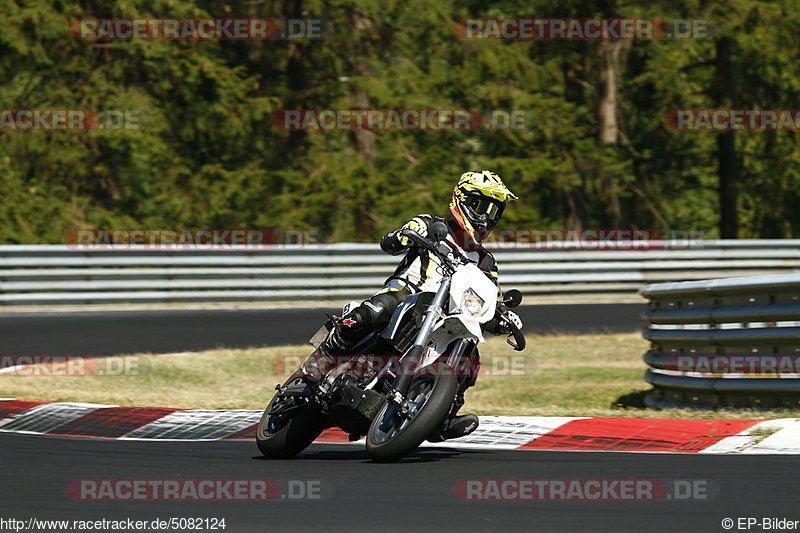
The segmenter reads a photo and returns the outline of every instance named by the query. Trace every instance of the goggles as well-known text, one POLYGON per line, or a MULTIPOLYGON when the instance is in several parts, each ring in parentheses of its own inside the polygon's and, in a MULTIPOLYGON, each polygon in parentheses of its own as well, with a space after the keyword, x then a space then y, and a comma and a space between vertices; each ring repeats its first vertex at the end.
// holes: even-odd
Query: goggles
POLYGON ((470 194, 463 203, 467 209, 479 217, 483 218, 485 216, 488 221, 495 223, 499 220, 505 208, 505 203, 498 200, 481 195, 474 194, 470 194))

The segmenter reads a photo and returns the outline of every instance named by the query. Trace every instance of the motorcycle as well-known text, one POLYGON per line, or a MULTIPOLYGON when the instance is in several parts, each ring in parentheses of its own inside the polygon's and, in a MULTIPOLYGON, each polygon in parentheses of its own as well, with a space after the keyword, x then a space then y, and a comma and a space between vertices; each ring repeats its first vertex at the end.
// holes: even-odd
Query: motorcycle
MULTIPOLYGON (((521 304, 521 293, 514 289, 507 291, 502 301, 498 301, 499 288, 455 247, 446 243, 447 227, 438 221, 432 225, 428 238, 406 228, 401 234, 431 253, 442 275, 437 292, 419 292, 408 296, 397 306, 387 327, 365 335, 345 358, 325 359, 317 349, 282 385, 275 386, 277 392, 266 408, 257 426, 257 444, 262 454, 269 458, 291 458, 305 449, 328 427, 339 426, 354 441, 366 436, 366 451, 375 462, 395 462, 406 456, 427 439, 436 442, 437 431, 463 404, 463 392, 475 382, 480 365, 478 343, 484 342, 482 326, 493 320, 497 320, 508 334, 507 343, 520 352, 526 347, 525 338, 508 315, 508 310, 521 304)), ((316 348, 357 302, 351 302, 344 307, 341 317, 331 316, 309 342, 316 348)))

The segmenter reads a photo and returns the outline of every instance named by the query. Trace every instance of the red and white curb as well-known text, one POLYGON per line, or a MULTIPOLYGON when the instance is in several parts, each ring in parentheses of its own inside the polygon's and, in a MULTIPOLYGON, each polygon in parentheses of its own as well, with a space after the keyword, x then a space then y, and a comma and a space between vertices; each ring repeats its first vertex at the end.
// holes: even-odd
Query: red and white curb
MULTIPOLYGON (((649 452, 727 454, 734 453, 757 454, 800 454, 800 419, 793 418, 761 420, 723 419, 677 419, 481 416, 479 428, 468 437, 431 446, 495 449, 649 452)), ((167 408, 128 407, 82 403, 49 403, 11 399, 0 399, 0 432, 129 440, 155 440, 208 441, 230 439, 253 439, 261 412, 252 410, 191 410, 167 408)), ((318 438, 317 442, 348 443, 348 436, 339 429, 328 429, 318 438)))

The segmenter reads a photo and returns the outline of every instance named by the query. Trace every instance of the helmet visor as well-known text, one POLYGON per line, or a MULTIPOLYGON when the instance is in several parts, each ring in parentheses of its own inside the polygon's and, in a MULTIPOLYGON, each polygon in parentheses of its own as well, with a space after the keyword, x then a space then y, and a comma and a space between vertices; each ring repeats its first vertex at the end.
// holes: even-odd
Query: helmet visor
POLYGON ((499 219, 505 207, 504 203, 494 199, 479 195, 470 195, 464 204, 475 214, 479 216, 485 216, 490 221, 496 223, 499 219))

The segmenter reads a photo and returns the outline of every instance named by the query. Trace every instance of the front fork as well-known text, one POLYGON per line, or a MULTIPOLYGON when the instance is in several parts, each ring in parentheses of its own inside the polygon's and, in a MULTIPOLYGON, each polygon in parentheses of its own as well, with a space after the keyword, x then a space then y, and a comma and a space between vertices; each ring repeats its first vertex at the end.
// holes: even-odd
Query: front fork
POLYGON ((454 417, 463 404, 465 391, 474 384, 480 367, 479 356, 474 346, 470 346, 474 342, 463 337, 452 349, 451 353, 448 358, 447 365, 454 369, 459 378, 456 399, 451 407, 448 419, 454 417))
POLYGON ((399 405, 402 403, 423 356, 431 333, 437 321, 441 316, 449 291, 451 280, 450 276, 445 276, 425 314, 422 324, 413 344, 403 358, 402 365, 400 365, 400 373, 395 379, 392 385, 392 390, 388 396, 389 400, 399 405))

